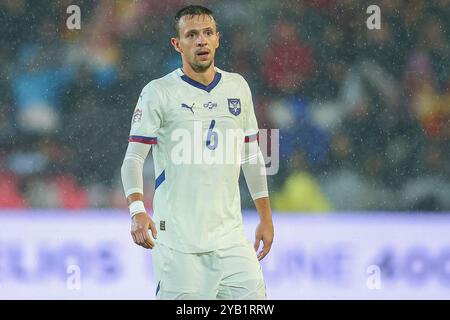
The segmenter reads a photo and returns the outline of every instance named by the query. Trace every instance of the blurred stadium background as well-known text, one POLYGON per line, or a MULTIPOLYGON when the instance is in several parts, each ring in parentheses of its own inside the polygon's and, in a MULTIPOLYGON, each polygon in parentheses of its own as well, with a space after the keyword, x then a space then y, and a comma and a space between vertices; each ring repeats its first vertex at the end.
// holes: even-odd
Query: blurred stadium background
MULTIPOLYGON (((450 222, 450 0, 425 1, 289 0, 224 1, 195 1, 212 9, 217 18, 222 38, 215 62, 220 69, 241 73, 250 83, 260 128, 280 128, 280 171, 268 179, 279 240, 263 263, 270 298, 450 298, 450 244, 447 235, 450 222), (368 30, 366 8, 372 4, 381 7, 381 30, 368 30), (382 285, 377 291, 366 280, 373 275, 367 267, 380 265, 382 285)), ((0 6, 0 298, 153 298, 154 288, 148 254, 133 245, 128 230, 129 220, 120 179, 120 169, 127 143, 132 111, 142 88, 151 80, 164 75, 180 65, 180 59, 168 41, 173 34, 172 20, 176 11, 189 2, 182 0, 152 1, 48 1, 2 0, 0 6), (69 290, 67 264, 79 266, 86 279, 81 289, 69 290), (77 4, 81 10, 81 30, 67 30, 67 6, 77 4)), ((250 239, 256 222, 251 200, 242 179, 242 203, 250 239)), ((153 163, 149 157, 145 166, 146 205, 150 209, 154 185, 153 163)))

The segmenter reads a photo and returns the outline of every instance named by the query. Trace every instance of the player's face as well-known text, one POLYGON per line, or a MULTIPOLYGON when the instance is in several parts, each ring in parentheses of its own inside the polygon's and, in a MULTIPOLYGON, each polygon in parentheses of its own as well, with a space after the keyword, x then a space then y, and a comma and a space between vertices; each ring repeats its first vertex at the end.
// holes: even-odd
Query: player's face
POLYGON ((179 22, 179 38, 172 38, 172 43, 177 51, 181 53, 183 61, 188 63, 195 72, 204 72, 210 67, 214 60, 215 51, 219 46, 219 32, 216 31, 216 24, 212 17, 208 15, 196 15, 192 16, 183 16, 179 22))

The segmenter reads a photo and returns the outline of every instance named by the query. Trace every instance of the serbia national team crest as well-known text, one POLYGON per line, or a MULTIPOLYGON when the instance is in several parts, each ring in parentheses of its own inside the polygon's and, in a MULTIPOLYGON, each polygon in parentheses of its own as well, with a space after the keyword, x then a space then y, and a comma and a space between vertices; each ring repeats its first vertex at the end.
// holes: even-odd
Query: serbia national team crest
POLYGON ((235 116, 238 116, 241 112, 241 104, 240 99, 234 98, 228 98, 228 104, 229 112, 235 116))

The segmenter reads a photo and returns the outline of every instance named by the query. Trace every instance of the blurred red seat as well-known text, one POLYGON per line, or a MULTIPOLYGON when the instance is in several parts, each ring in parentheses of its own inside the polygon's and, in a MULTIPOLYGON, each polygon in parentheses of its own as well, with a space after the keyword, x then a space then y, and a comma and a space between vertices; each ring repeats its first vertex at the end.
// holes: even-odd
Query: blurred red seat
POLYGON ((71 175, 64 175, 53 178, 53 182, 56 187, 61 206, 59 207, 67 209, 77 209, 88 208, 90 205, 89 196, 87 192, 76 182, 76 178, 71 175))
POLYGON ((19 190, 18 183, 16 176, 12 172, 0 172, 0 208, 23 208, 27 207, 27 203, 25 199, 19 190))

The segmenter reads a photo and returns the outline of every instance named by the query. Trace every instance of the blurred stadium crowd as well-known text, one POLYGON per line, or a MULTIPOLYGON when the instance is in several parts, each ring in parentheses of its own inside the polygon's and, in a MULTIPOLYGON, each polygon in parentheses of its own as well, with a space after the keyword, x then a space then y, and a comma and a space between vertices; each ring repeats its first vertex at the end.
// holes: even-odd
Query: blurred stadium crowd
MULTIPOLYGON (((381 1, 335 0, 275 1, 269 0, 231 1, 196 1, 214 10, 222 37, 216 60, 218 68, 242 74, 250 84, 260 128, 280 128, 280 172, 268 178, 273 208, 282 211, 415 210, 450 211, 450 0, 412 1, 388 0, 381 1), (366 26, 367 6, 377 3, 381 9, 381 30, 369 30, 366 26)), ((180 0, 153 1, 0 1, 0 64, 0 208, 64 208, 115 207, 122 208, 126 206, 120 179, 120 168, 126 147, 132 112, 142 88, 151 80, 162 76, 180 66, 180 59, 169 43, 173 32, 172 19, 177 10, 189 2, 180 0), (76 3, 81 9, 81 30, 68 30, 66 7, 76 3)), ((145 165, 146 202, 151 207, 154 174, 150 158, 145 165)), ((248 195, 243 192, 243 207, 253 207, 248 195)))

